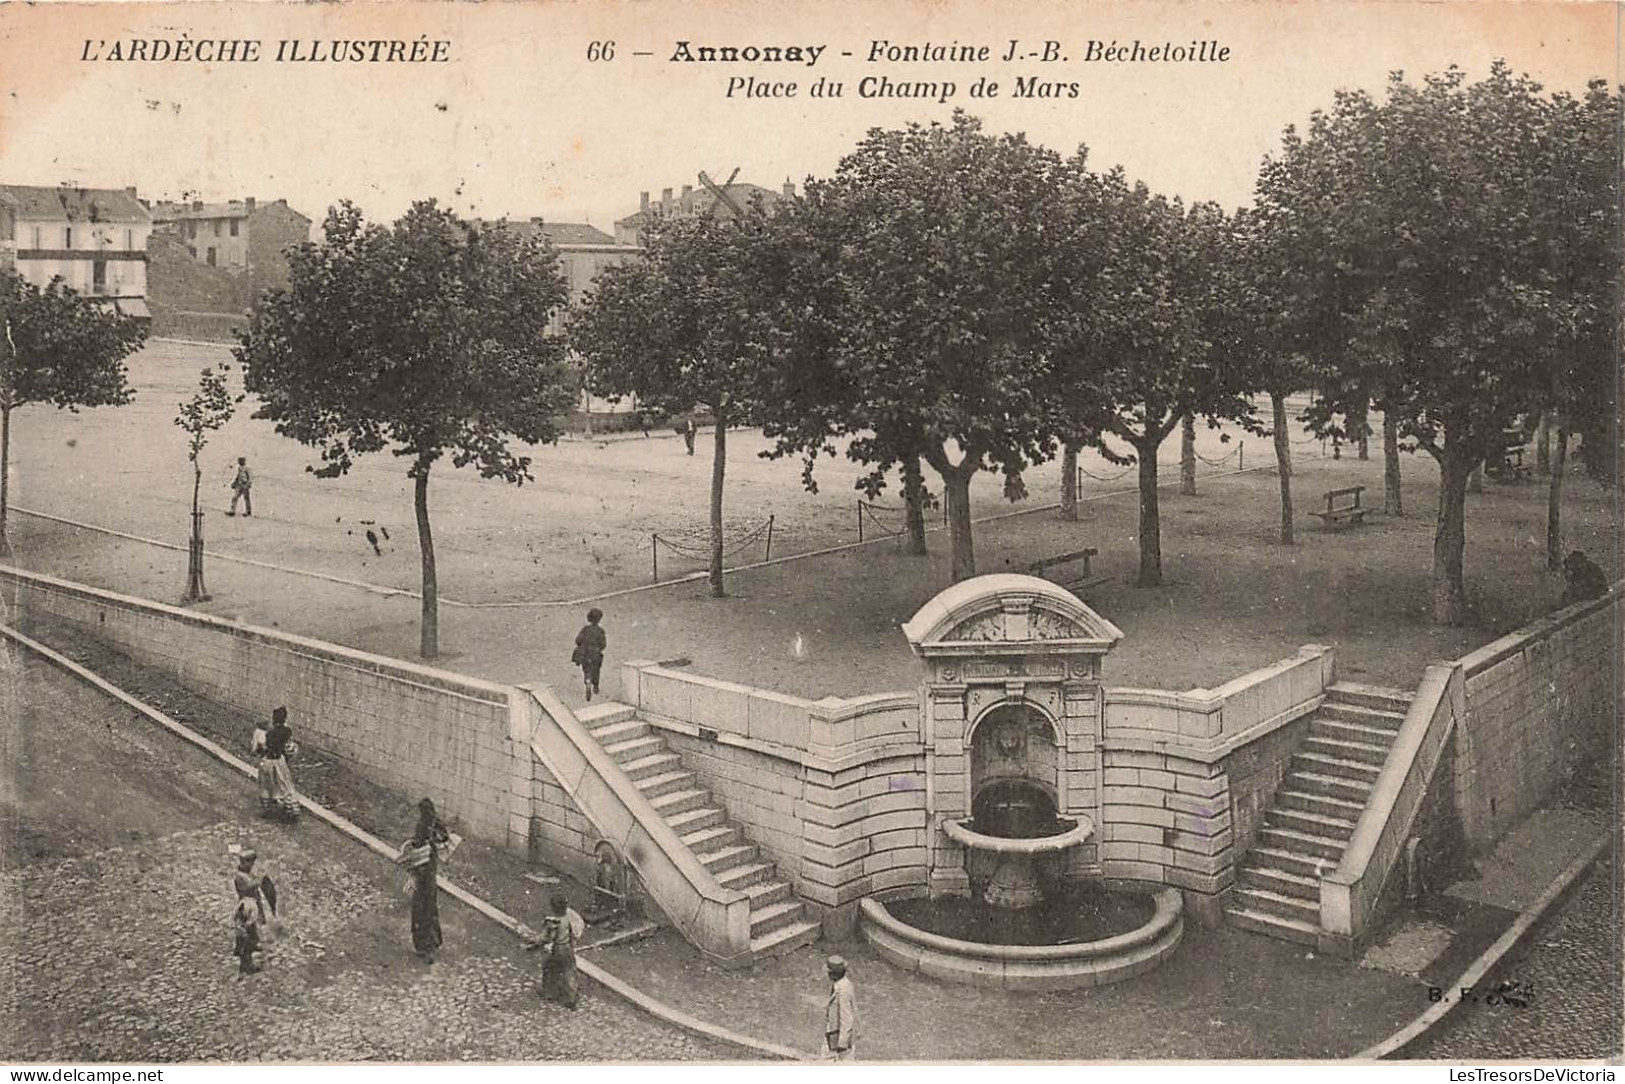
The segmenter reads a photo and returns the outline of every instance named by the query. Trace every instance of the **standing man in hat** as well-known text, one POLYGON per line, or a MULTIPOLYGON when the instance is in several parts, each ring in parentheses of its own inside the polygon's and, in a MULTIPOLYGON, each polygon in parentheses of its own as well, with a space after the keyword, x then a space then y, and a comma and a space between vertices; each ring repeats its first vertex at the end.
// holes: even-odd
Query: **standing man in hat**
POLYGON ((855 996, 853 986, 847 975, 847 964, 843 957, 835 955, 829 958, 826 965, 831 984, 826 1010, 824 1059, 841 1062, 854 1060, 855 1022, 855 996))
POLYGON ((244 502, 244 516, 252 516, 252 502, 251 497, 252 475, 246 464, 246 457, 239 456, 237 462, 236 472, 231 484, 233 496, 227 516, 235 516, 239 498, 244 502))

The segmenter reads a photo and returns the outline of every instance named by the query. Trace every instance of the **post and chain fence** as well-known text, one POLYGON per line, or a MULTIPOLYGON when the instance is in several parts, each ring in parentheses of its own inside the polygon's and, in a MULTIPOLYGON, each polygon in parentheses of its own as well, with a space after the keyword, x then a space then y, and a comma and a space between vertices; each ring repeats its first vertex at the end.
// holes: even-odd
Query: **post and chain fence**
MULTIPOLYGON (((709 528, 699 531, 690 531, 675 536, 671 533, 651 532, 652 583, 659 583, 659 559, 662 548, 678 558, 709 564, 712 555, 709 528)), ((761 541, 763 545, 762 561, 770 560, 776 515, 770 514, 765 521, 730 542, 725 538, 722 556, 724 561, 761 541)))
MULTIPOLYGON (((883 537, 899 537, 907 532, 906 507, 881 505, 859 498, 856 503, 856 524, 858 542, 864 542, 866 537, 866 520, 868 524, 867 534, 883 537), (898 517, 889 522, 883 517, 898 517)), ((943 526, 948 524, 947 502, 940 502, 941 517, 943 526)))

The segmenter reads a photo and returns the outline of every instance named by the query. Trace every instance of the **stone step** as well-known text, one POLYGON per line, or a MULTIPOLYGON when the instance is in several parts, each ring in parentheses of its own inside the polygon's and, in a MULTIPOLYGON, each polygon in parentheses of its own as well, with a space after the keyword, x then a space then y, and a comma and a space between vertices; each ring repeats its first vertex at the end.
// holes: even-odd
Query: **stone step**
POLYGON ((1317 711, 1317 715, 1327 718, 1395 731, 1399 729, 1404 717, 1404 712, 1326 700, 1317 711))
POLYGON ((1355 830, 1355 822, 1346 818, 1329 816, 1285 807, 1278 805, 1266 811, 1266 824, 1272 827, 1278 827, 1327 836, 1341 841, 1345 846, 1355 830))
POLYGON ((1319 898, 1312 901, 1299 897, 1276 892, 1268 889, 1247 886, 1238 888, 1234 891, 1232 906, 1245 910, 1298 920, 1318 927, 1319 915, 1319 898))
POLYGON ((756 845, 747 843, 734 843, 703 852, 696 852, 696 856, 704 866, 714 874, 744 864, 758 856, 759 850, 756 845))
POLYGON ((640 759, 649 755, 663 753, 668 751, 664 736, 645 734, 611 742, 603 745, 603 750, 618 763, 623 765, 640 759))
POLYGON ((1289 773, 1282 786, 1290 785, 1294 790, 1358 803, 1362 810, 1369 800, 1373 788, 1369 782, 1337 775, 1333 775, 1301 769, 1297 769, 1289 773))
POLYGON ((699 808, 708 804, 711 796, 709 790, 699 789, 687 789, 668 792, 651 799, 652 805, 664 816, 668 817, 672 814, 699 808))
POLYGON ((1370 743, 1388 749, 1397 735, 1397 730, 1319 716, 1318 715, 1310 722, 1310 736, 1317 736, 1370 743))
POLYGON ((635 780, 634 785, 652 800, 656 797, 678 790, 690 788, 696 780, 692 773, 685 770, 676 770, 635 780))
POLYGON ((1239 907, 1226 907, 1225 912, 1232 925, 1242 929, 1287 941, 1308 945, 1318 945, 1319 933, 1318 926, 1299 920, 1239 907))
POLYGON ((801 947, 815 943, 821 936, 821 922, 802 920, 773 930, 760 938, 751 938, 752 959, 761 959, 790 953, 801 947))
POLYGON ((599 726, 590 731, 591 736, 603 746, 607 744, 641 736, 650 733, 652 729, 648 723, 636 718, 629 718, 599 726))
POLYGON ((732 867, 718 874, 716 880, 725 887, 743 890, 750 886, 770 880, 775 870, 774 864, 767 862, 755 861, 732 867))
POLYGON ((1407 711, 1414 696, 1413 692, 1397 689, 1387 689, 1351 683, 1335 683, 1327 689, 1328 702, 1347 704, 1403 714, 1407 711))
POLYGON ((805 908, 799 900, 784 900, 758 908, 753 907, 750 914, 750 935, 753 940, 763 937, 776 929, 790 925, 802 919, 805 908))
POLYGON ((685 831, 690 832, 726 823, 726 812, 718 807, 702 807, 689 808, 664 817, 668 825, 681 836, 685 831))
POLYGON ((1249 862, 1241 867, 1240 882, 1245 885, 1253 885, 1279 894, 1314 901, 1318 907, 1320 884, 1318 877, 1302 875, 1271 866, 1253 863, 1251 859, 1256 856, 1256 850, 1253 856, 1249 856, 1249 862))
POLYGON ((1353 761, 1363 762, 1380 768, 1387 761, 1390 745, 1373 743, 1319 735, 1311 733, 1304 742, 1304 750, 1353 761))
POLYGON ((1346 841, 1318 834, 1286 828, 1267 827, 1259 831, 1258 838, 1270 846, 1325 858, 1334 868, 1340 859, 1346 847, 1346 841))
POLYGON ((643 778, 682 769, 683 765, 679 755, 669 752, 664 752, 644 756, 620 765, 627 776, 635 782, 643 778))
POLYGON ((787 881, 765 880, 746 886, 742 889, 749 898, 752 912, 791 898, 791 888, 787 881))
POLYGON ((1370 784, 1374 782, 1380 771, 1380 766, 1336 756, 1310 751, 1299 751, 1293 755, 1292 766, 1297 769, 1327 775, 1339 776, 1370 784))
POLYGON ((711 849, 730 844, 738 840, 741 835, 740 829, 735 825, 724 821, 719 823, 709 824, 697 830, 680 835, 680 839, 692 851, 698 853, 702 850, 711 849))
POLYGON ((1299 790, 1281 790, 1276 793, 1275 802, 1276 808, 1289 808, 1356 821, 1363 812, 1365 806, 1362 802, 1299 790))
POLYGON ((1266 844, 1253 847, 1249 858, 1260 866, 1267 866, 1300 876, 1318 879, 1322 875, 1336 869, 1337 862, 1312 853, 1302 851, 1290 846, 1271 846, 1266 844))

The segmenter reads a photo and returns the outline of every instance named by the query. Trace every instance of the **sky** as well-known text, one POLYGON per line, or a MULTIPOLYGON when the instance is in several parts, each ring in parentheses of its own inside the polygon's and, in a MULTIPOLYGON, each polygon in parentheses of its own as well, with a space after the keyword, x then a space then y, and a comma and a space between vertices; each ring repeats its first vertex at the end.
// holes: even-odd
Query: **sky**
POLYGON ((1554 89, 1581 90, 1590 77, 1621 81, 1619 9, 1601 2, 1198 2, 905 2, 600 0, 488 3, 227 3, 0 4, 0 182, 137 188, 148 198, 284 198, 317 221, 335 200, 351 198, 372 218, 393 218, 414 199, 432 196, 463 214, 587 221, 602 228, 637 209, 640 192, 695 183, 699 172, 772 186, 830 172, 867 129, 946 119, 956 105, 1066 154, 1086 144, 1094 167, 1119 165, 1160 192, 1235 206, 1247 202, 1259 164, 1289 123, 1301 124, 1340 88, 1380 90, 1393 69, 1415 76, 1457 64, 1476 77, 1498 56, 1554 89), (447 41, 445 63, 277 63, 271 58, 281 40, 412 40, 447 41), (83 60, 132 39, 177 41, 257 38, 264 58, 254 64, 83 60), (1224 63, 1088 63, 1089 41, 1124 44, 1139 39, 1145 47, 1213 40, 1230 51, 1224 63), (825 46, 816 64, 673 62, 678 41, 723 46, 825 46), (984 63, 870 63, 875 42, 987 45, 993 57, 984 63), (882 77, 901 83, 953 81, 953 100, 858 97, 861 80, 882 77), (730 99, 724 91, 731 76, 798 85, 794 98, 730 99), (1009 97, 1018 75, 1077 86, 1077 96, 1040 100, 1009 97), (1025 53, 1057 40, 1063 60, 1001 60, 1013 38, 1025 53), (968 89, 980 76, 1002 85, 997 99, 972 99, 968 89), (809 95, 820 77, 843 84, 840 99, 809 95), (591 43, 614 41, 613 60, 589 60, 591 43))

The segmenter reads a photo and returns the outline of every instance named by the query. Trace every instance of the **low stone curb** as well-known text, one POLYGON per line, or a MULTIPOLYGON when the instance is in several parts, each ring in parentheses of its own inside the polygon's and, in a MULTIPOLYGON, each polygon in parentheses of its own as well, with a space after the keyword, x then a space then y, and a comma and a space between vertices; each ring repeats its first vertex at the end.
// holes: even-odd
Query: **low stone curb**
POLYGON ((1609 845, 1613 837, 1604 831, 1598 839, 1568 866, 1564 868, 1498 939, 1467 967, 1441 1001, 1433 1005, 1393 1035, 1353 1056, 1353 1060, 1373 1060, 1391 1057, 1437 1025, 1460 1002, 1459 991, 1463 988, 1475 987, 1534 927, 1609 845))
MULTIPOLYGON (((637 1009, 695 1036, 730 1045, 773 1060, 806 1061, 804 1052, 740 1034, 699 1019, 659 1001, 588 960, 578 958, 577 965, 582 974, 623 999, 637 1009)), ((257 769, 213 740, 203 736, 119 688, 65 656, 1 623, 0 634, 48 661, 89 686, 122 703, 158 725, 253 780, 257 778, 257 769)), ((440 890, 505 928, 529 944, 541 941, 541 935, 523 922, 444 877, 437 878, 440 890)), ((346 818, 300 794, 300 804, 314 816, 375 853, 393 862, 398 850, 346 818)))

